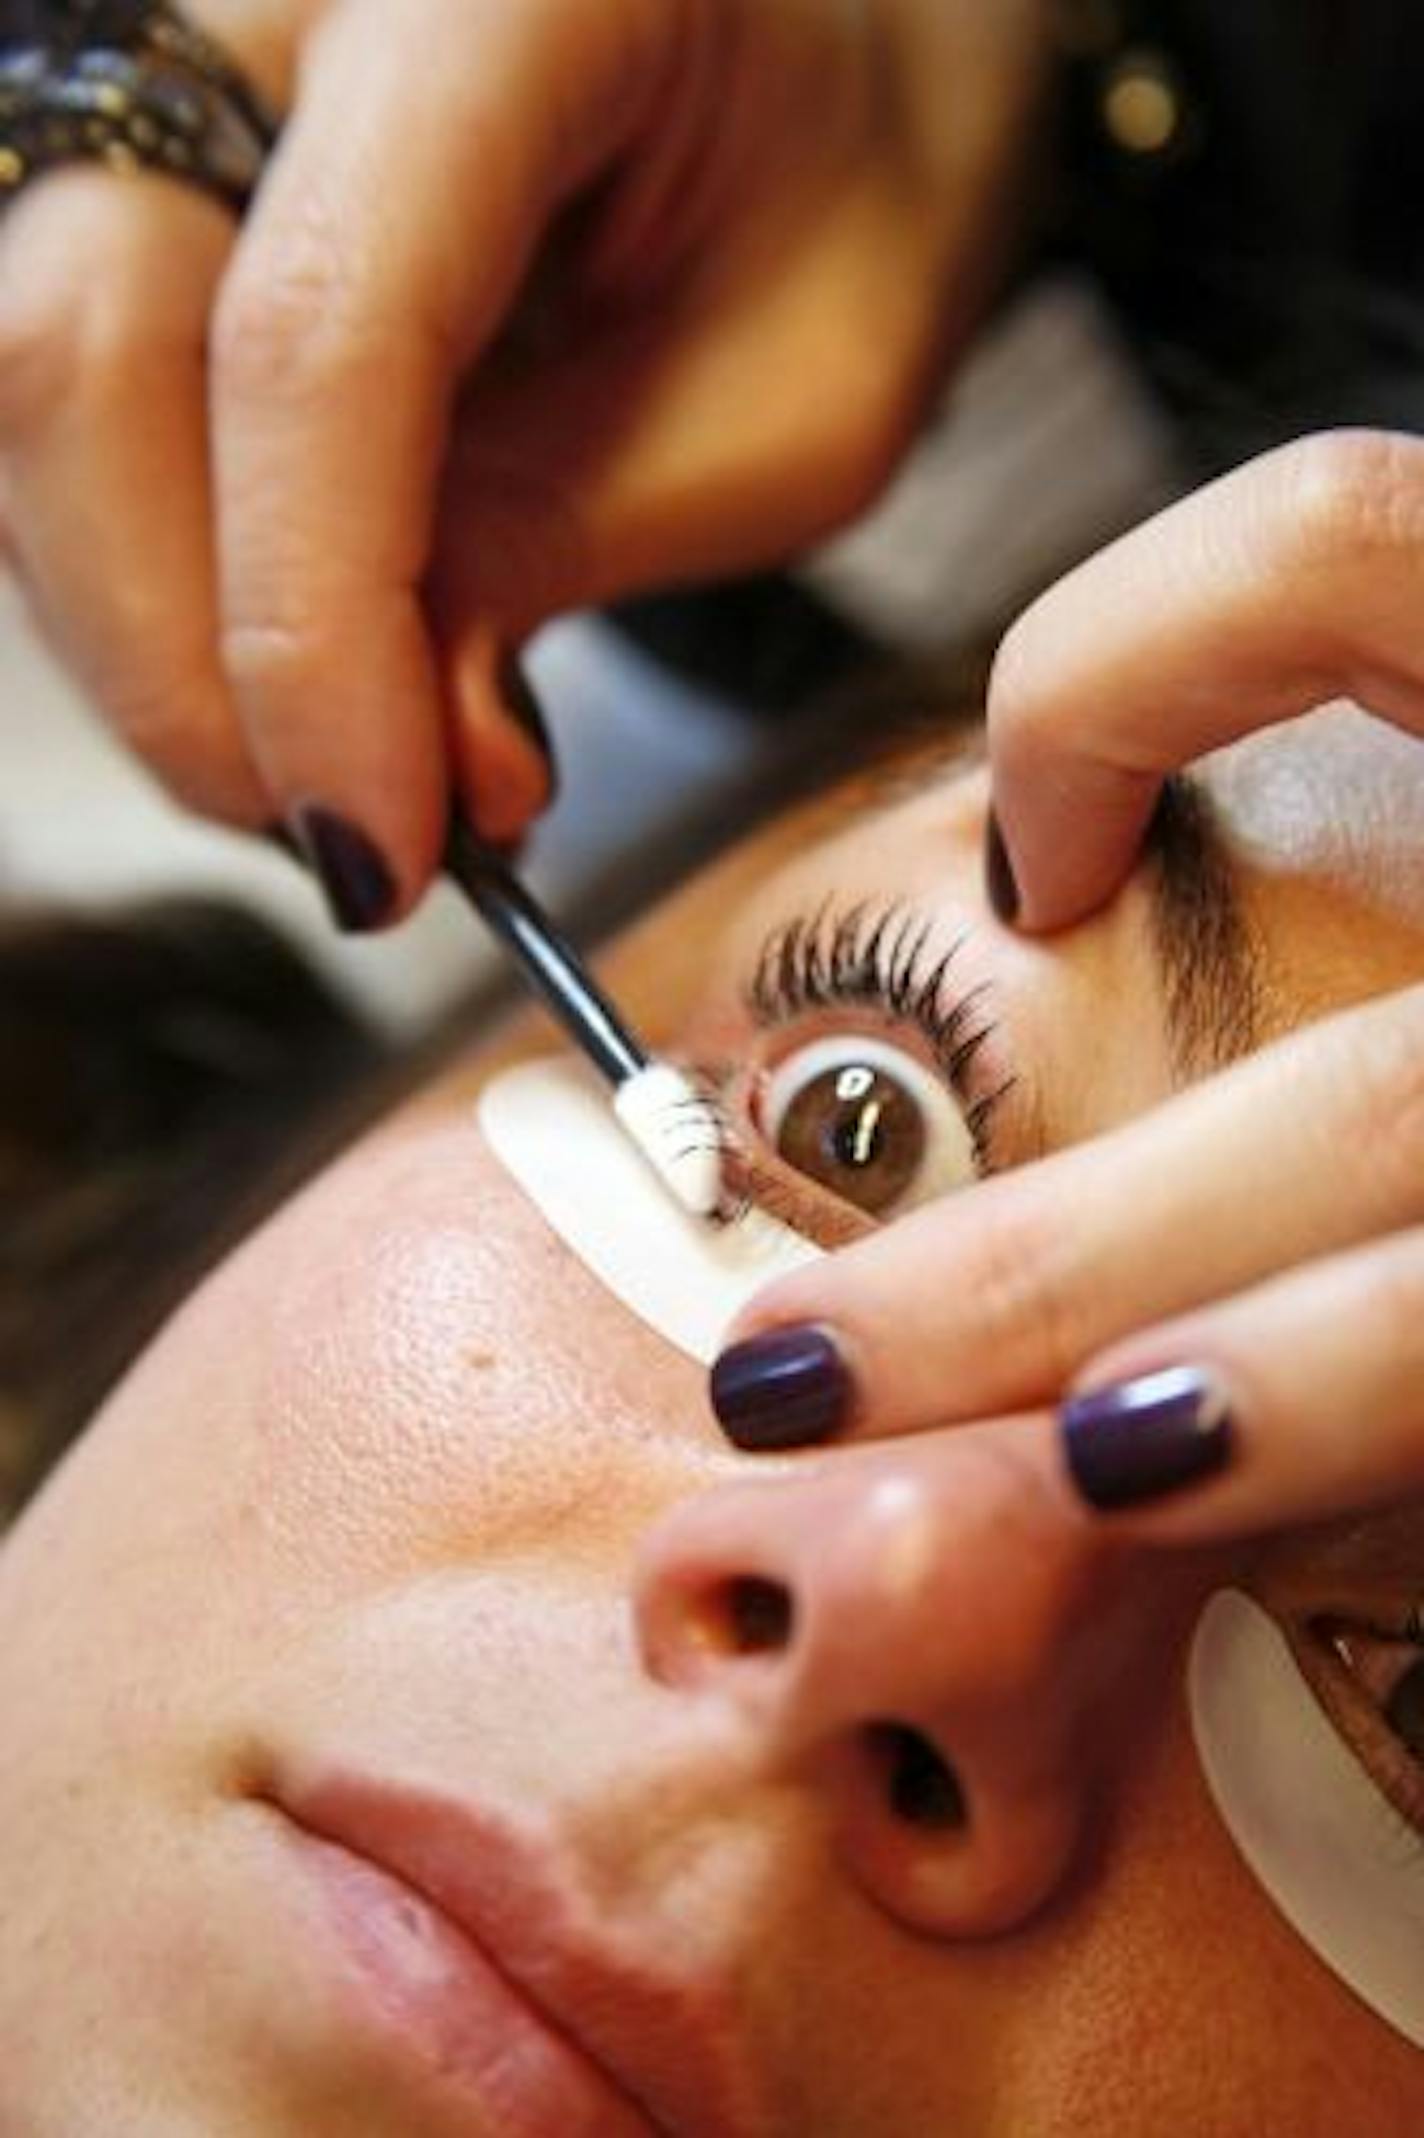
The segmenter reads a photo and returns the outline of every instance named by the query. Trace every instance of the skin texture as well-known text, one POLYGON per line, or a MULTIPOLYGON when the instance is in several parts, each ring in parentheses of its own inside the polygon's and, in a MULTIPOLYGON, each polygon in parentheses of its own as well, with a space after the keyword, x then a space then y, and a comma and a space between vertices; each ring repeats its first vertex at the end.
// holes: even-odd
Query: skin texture
MULTIPOLYGON (((1184 1725, 1181 1649, 1200 1598, 1223 1578, 1249 1583, 1309 1651, 1305 1621, 1342 1600, 1401 1615, 1418 1592, 1418 1516, 1182 1555, 1120 1542, 1079 1508, 1058 1471, 1045 1421, 1029 1415, 768 1466, 729 1453, 708 1415, 700 1374, 632 1321, 565 1251, 484 1149, 470 1110, 478 1069, 462 1071, 362 1145, 251 1241, 179 1315, 0 1551, 0 1785, 2 2122, 35 2138, 501 2137, 517 2124, 378 2017, 314 1902, 305 1845, 275 1807, 321 1777, 355 1770, 490 1808, 547 1855, 589 1913, 720 2009, 745 2130, 810 2138, 1139 2138, 1176 2128, 1227 2138, 1408 2138, 1424 2117, 1424 2060, 1342 1991, 1257 1892, 1206 1802, 1184 1725), (966 1831, 908 1822, 890 1804, 873 1724, 912 1726, 956 1766, 972 1811, 966 1831), (794 1637, 746 1656, 725 1641, 728 1582, 780 1582, 795 1603, 794 1637)), ((767 929, 827 896, 915 896, 965 941, 964 973, 991 985, 996 1047, 1020 1078, 998 1129, 1003 1163, 1109 1128, 1165 1094, 1169 1058, 1140 882, 1101 919, 1048 947, 1012 937, 987 917, 978 878, 985 786, 976 774, 823 844, 783 829, 675 905, 628 953, 622 976, 668 998, 698 975, 679 1027, 694 1057, 769 1062, 833 1019, 756 1035, 736 1002, 767 929)), ((1233 794, 1232 834, 1280 999, 1393 986, 1419 954, 1424 904, 1373 888, 1342 828, 1379 773, 1380 731, 1354 721, 1323 786, 1304 775, 1300 737, 1273 741, 1275 777, 1233 794), (1348 962, 1316 929, 1320 900, 1354 915, 1348 962)), ((1369 1703, 1336 1682, 1335 1707, 1377 1773, 1390 1741, 1369 1703)), ((1412 797, 1386 778, 1410 839, 1412 797)))
POLYGON ((71 169, 45 178, 14 205, 0 234, 0 520, 11 559, 55 647, 136 750, 193 806, 252 825, 316 804, 355 825, 386 859, 397 917, 429 883, 454 790, 487 836, 512 840, 548 799, 548 765, 512 714, 500 659, 549 616, 642 585, 723 573, 787 555, 853 514, 888 477, 933 386, 980 316, 1001 267, 1009 199, 1045 59, 1041 0, 862 0, 829 8, 814 0, 403 0, 398 36, 384 0, 195 0, 194 17, 221 37, 283 115, 282 139, 241 233, 210 203, 168 180, 71 169))

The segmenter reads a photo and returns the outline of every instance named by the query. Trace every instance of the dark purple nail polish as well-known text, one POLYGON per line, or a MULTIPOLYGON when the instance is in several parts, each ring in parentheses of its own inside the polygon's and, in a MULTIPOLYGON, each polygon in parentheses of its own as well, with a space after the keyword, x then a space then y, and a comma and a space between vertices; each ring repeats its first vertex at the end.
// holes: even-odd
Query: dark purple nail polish
POLYGON ((991 810, 987 820, 985 850, 985 888, 991 908, 1002 924, 1013 925, 1018 917, 1021 903, 1016 880, 996 814, 991 810))
POLYGON ((818 1443, 832 1436, 847 1421, 853 1384, 837 1346, 827 1332, 808 1325, 779 1330, 729 1348, 713 1364, 710 1386, 713 1409, 732 1443, 749 1452, 773 1452, 818 1443))
POLYGON ((382 853, 365 834, 343 817, 319 807, 307 806, 293 813, 292 830, 302 851, 321 884, 338 926, 346 933, 368 933, 381 927, 389 918, 396 901, 396 882, 382 853))
POLYGON ((1077 1490, 1093 1506, 1104 1511, 1143 1504, 1199 1482, 1224 1469, 1234 1449, 1234 1425, 1225 1392, 1211 1375, 1187 1366, 1157 1372, 1071 1398, 1060 1408, 1059 1419, 1067 1465, 1077 1490))

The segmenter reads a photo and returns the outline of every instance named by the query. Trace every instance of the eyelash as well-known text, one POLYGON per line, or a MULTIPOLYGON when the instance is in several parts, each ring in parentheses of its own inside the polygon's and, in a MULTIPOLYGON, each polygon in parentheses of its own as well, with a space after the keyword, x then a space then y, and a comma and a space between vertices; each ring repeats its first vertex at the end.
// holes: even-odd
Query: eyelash
POLYGON ((1338 1640, 1351 1632, 1375 1641, 1414 1648, 1418 1660, 1408 1668, 1424 1666, 1424 1603, 1415 1603, 1400 1622, 1385 1626, 1328 1614, 1316 1615, 1310 1622, 1310 1633, 1323 1651, 1329 1671, 1339 1689, 1328 1706, 1335 1709, 1334 1718, 1375 1781, 1383 1800, 1383 1808, 1402 1841, 1424 1852, 1424 1764, 1391 1726, 1358 1670, 1342 1657, 1338 1640))
POLYGON ((988 1090, 975 1090, 974 1063, 997 1028, 985 1009, 987 986, 955 992, 949 976, 966 939, 962 936, 938 956, 933 951, 934 925, 900 900, 877 906, 864 902, 838 911, 829 900, 812 914, 794 917, 775 929, 763 946, 744 1000, 750 1016, 763 1029, 775 1029, 811 1012, 840 1008, 866 1009, 915 1028, 926 1041, 938 1070, 962 1109, 979 1173, 993 1171, 989 1134, 996 1111, 1014 1087, 1012 1076, 988 1090))

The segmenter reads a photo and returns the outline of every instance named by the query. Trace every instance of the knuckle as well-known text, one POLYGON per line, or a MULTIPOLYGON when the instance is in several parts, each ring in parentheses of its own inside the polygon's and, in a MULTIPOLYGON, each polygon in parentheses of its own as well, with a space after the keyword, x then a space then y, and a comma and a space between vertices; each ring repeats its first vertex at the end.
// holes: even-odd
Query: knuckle
POLYGON ((1079 1367, 1095 1343, 1085 1288, 1071 1246, 1072 1228, 1065 1225, 1051 1198, 1034 1191, 1034 1184, 1016 1179, 1003 1184, 1012 1191, 992 1204, 987 1196, 976 1218, 970 1262, 965 1274, 967 1296, 972 1298, 976 1343, 986 1360, 1000 1360, 1007 1379, 1002 1400, 1024 1400, 1059 1388, 1079 1367))
POLYGON ((1387 1131, 1372 1138, 1387 1213, 1404 1206, 1417 1214, 1424 1199, 1420 1184, 1424 1176, 1424 987, 1414 987, 1373 1007, 1357 1036, 1356 1053, 1359 1071, 1356 1096, 1359 1118, 1387 1131))
POLYGON ((220 299, 214 315, 212 345, 214 373, 222 388, 241 397, 264 399, 275 389, 290 386, 294 364, 303 358, 311 314, 295 302, 290 292, 245 279, 230 286, 220 299))
POLYGON ((1424 1372, 1424 1236, 1417 1233, 1388 1244, 1372 1261, 1362 1285, 1361 1326, 1356 1335, 1378 1357, 1408 1358, 1419 1372, 1424 1372))
POLYGON ((213 316, 211 357, 220 385, 237 395, 258 398, 301 391, 304 382, 325 380, 359 355, 358 305, 352 261, 338 234, 319 211, 314 208, 298 221, 288 220, 280 231, 246 254, 240 251, 219 293, 213 316))
POLYGON ((299 619, 274 613, 268 616, 231 619, 221 627, 219 646, 221 669, 238 697, 300 696, 318 688, 322 680, 332 674, 336 661, 331 634, 311 618, 299 619))
POLYGON ((76 361, 73 337, 67 322, 46 308, 28 305, 18 296, 0 307, 0 444, 12 444, 44 431, 52 418, 70 402, 76 361))
POLYGON ((1302 564, 1337 572, 1411 549, 1424 541, 1424 447, 1418 440, 1383 431, 1345 430, 1313 436, 1281 452, 1279 496, 1290 551, 1302 564))

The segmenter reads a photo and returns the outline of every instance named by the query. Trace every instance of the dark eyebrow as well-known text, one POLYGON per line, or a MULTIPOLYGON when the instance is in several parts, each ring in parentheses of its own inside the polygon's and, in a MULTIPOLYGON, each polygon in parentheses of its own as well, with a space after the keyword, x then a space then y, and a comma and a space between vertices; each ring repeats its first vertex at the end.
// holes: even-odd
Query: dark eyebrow
POLYGON ((1151 927, 1163 986, 1169 1042, 1177 1075, 1187 1082, 1239 1058, 1259 1044, 1263 1019, 1260 962, 1255 938, 1244 913, 1234 868, 1207 794, 1190 776, 1179 776, 1164 786, 1144 847, 1144 860, 1150 864, 1151 927))
MULTIPOLYGON (((1165 782, 1140 857, 1147 870, 1152 947, 1162 986, 1169 1047, 1177 1080, 1187 1083, 1239 1058, 1260 1045, 1266 1023, 1260 952, 1243 907, 1236 870, 1207 791, 1188 773, 1165 782)), ((879 746, 871 750, 830 819, 859 820, 889 810, 932 785, 953 783, 982 766, 988 753, 982 724, 961 719, 945 718, 943 692, 912 680, 876 710, 884 716, 879 746)))

